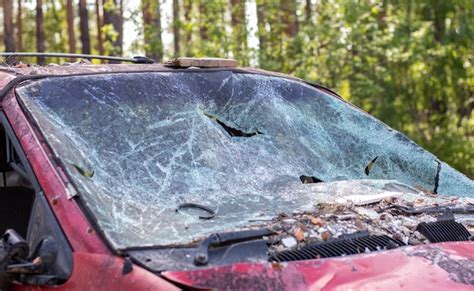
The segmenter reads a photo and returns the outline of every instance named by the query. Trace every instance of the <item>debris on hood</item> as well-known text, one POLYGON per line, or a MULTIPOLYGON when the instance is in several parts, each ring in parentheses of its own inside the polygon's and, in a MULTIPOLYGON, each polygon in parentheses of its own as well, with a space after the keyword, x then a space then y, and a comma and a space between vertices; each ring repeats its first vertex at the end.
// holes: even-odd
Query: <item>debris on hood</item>
POLYGON ((385 199, 389 199, 399 197, 404 194, 400 192, 385 191, 383 192, 378 194, 368 195, 350 195, 342 197, 337 199, 336 202, 341 203, 343 204, 348 202, 352 202, 353 205, 365 205, 378 202, 385 199))
POLYGON ((319 183, 315 185, 332 184, 334 191, 326 194, 333 195, 333 199, 328 202, 319 202, 314 205, 313 210, 291 213, 293 214, 283 213, 271 221, 270 228, 276 231, 279 235, 272 239, 271 252, 278 252, 290 249, 298 249, 309 244, 333 240, 348 234, 359 232, 367 232, 373 235, 386 235, 395 240, 400 241, 407 245, 415 245, 431 243, 426 237, 416 230, 419 223, 430 223, 435 222, 448 213, 453 216, 473 235, 474 225, 474 199, 445 196, 435 196, 429 192, 419 191, 409 187, 400 189, 400 191, 388 191, 374 187, 361 187, 366 181, 358 180, 327 183, 319 183), (354 186, 346 197, 338 190, 344 184, 344 189, 350 182, 354 186), (362 189, 364 194, 355 194, 362 189))
POLYGON ((281 240, 281 244, 282 243, 284 247, 289 248, 295 247, 297 244, 297 242, 295 238, 290 236, 288 237, 286 237, 281 240))

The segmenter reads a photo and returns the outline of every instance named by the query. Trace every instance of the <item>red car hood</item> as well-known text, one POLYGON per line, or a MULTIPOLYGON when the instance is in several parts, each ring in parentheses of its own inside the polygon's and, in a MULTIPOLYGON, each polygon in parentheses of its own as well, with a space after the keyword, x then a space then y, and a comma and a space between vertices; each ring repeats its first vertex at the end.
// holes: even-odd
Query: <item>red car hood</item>
POLYGON ((392 290, 399 287, 405 290, 474 290, 474 242, 450 242, 412 247, 406 247, 388 251, 329 259, 324 259, 283 263, 241 263, 190 271, 165 272, 161 275, 172 281, 189 287, 209 289, 291 290, 392 290))

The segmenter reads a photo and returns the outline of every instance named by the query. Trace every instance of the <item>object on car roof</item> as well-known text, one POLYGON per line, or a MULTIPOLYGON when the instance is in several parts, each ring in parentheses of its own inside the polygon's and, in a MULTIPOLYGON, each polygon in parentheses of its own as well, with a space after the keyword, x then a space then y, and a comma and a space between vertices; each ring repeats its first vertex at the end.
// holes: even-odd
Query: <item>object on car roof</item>
POLYGON ((168 61, 163 64, 168 67, 185 68, 191 67, 206 68, 233 68, 238 66, 238 61, 233 59, 217 58, 203 58, 183 57, 179 57, 181 58, 176 58, 168 61))

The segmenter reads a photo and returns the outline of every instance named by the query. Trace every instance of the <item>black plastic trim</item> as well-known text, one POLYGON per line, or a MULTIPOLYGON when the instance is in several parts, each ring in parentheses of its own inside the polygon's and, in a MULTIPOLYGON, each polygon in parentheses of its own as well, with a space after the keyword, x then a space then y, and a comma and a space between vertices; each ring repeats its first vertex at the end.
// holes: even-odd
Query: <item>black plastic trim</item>
POLYGON ((424 222, 420 223, 416 228, 416 230, 426 237, 431 243, 441 242, 456 241, 466 241, 470 240, 471 236, 470 232, 462 224, 457 222, 453 219, 448 220, 444 220, 433 222, 428 223, 424 222))
POLYGON ((340 238, 328 241, 309 244, 299 249, 281 251, 270 255, 268 260, 271 262, 283 262, 314 259, 336 257, 351 255, 354 255, 367 252, 375 252, 380 250, 398 248, 396 247, 405 246, 403 242, 396 240, 385 235, 371 235, 367 232, 360 232, 347 235, 344 235, 340 238))

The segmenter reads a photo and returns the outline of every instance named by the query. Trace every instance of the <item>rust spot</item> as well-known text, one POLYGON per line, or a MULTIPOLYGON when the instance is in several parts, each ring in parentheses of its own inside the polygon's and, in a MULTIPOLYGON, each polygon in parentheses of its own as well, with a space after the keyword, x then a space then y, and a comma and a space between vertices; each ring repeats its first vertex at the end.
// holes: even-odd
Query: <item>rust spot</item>
POLYGON ((272 262, 271 265, 272 269, 280 271, 284 268, 282 264, 278 262, 272 262))
POLYGON ((57 197, 55 197, 51 199, 51 204, 53 205, 57 205, 59 202, 59 198, 57 197))

